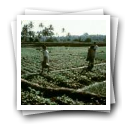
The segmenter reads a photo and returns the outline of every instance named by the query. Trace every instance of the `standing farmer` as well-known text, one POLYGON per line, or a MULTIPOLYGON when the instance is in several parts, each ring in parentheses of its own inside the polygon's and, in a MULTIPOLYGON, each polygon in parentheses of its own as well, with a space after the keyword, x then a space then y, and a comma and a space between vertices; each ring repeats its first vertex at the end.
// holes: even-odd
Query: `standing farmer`
POLYGON ((49 53, 46 46, 43 46, 43 55, 42 68, 41 75, 43 72, 44 68, 47 68, 48 70, 47 72, 49 72, 49 58, 49 53))
POLYGON ((87 58, 86 61, 89 61, 88 68, 89 71, 91 71, 94 66, 94 61, 96 53, 96 51, 98 47, 96 44, 96 42, 94 42, 94 45, 91 45, 90 48, 88 48, 87 58))

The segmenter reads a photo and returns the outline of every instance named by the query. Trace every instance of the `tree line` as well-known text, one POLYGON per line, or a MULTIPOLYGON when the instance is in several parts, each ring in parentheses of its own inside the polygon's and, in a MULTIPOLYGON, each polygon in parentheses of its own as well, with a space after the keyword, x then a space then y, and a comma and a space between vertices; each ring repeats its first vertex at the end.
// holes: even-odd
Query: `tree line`
POLYGON ((82 34, 84 35, 71 35, 71 33, 70 32, 66 32, 65 28, 61 28, 61 32, 62 32, 64 36, 59 36, 59 34, 58 33, 54 33, 54 28, 52 24, 51 24, 47 27, 42 23, 40 23, 38 27, 39 27, 39 31, 33 31, 34 25, 34 24, 31 20, 28 24, 24 24, 21 30, 21 42, 104 42, 105 44, 106 40, 106 35, 90 35, 87 33, 82 34))

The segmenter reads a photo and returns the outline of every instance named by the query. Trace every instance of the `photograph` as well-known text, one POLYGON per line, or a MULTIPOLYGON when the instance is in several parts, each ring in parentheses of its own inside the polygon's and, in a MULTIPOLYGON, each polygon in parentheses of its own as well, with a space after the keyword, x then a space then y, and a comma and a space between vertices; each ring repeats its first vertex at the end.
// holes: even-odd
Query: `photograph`
POLYGON ((17 109, 20 110, 110 110, 110 71, 111 73, 110 64, 110 15, 18 15, 17 18, 17 109))

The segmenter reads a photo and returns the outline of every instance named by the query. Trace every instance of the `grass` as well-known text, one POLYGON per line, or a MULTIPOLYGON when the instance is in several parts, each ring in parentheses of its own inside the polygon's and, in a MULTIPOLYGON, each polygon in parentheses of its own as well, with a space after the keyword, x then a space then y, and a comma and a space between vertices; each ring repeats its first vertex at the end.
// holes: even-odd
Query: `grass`
MULTIPOLYGON (((54 88, 59 88, 61 87, 77 89, 81 89, 85 87, 92 86, 85 90, 100 95, 105 96, 106 94, 106 82, 102 82, 106 80, 106 65, 100 65, 96 66, 93 68, 93 72, 86 72, 81 75, 80 73, 82 69, 65 71, 59 72, 50 72, 48 75, 44 70, 44 74, 42 76, 38 74, 41 70, 41 64, 43 56, 42 57, 42 52, 37 48, 21 48, 21 72, 22 78, 23 78, 34 83, 36 83, 40 85, 41 86, 48 86, 54 88), (32 76, 28 75, 30 73, 37 73, 37 75, 32 76), (98 83, 100 84, 98 85, 94 85, 98 83)), ((62 70, 66 69, 75 68, 88 65, 88 62, 86 62, 87 49, 89 49, 86 47, 50 47, 46 48, 48 49, 50 57, 50 69, 51 71, 62 70)), ((65 100, 66 99, 67 104, 89 104, 91 103, 85 103, 82 101, 77 101, 65 95, 62 96, 64 97, 56 97, 54 98, 55 100, 48 99, 48 98, 36 93, 32 93, 33 90, 30 92, 24 92, 22 89, 22 96, 23 94, 22 103, 23 104, 66 104, 65 102, 60 102, 65 100), (37 96, 39 98, 40 96, 40 100, 35 100, 37 96), (28 97, 31 98, 31 101, 28 100, 28 97), (30 95, 31 92, 31 96, 26 95, 30 95)), ((99 47, 96 57, 95 62, 95 64, 104 63, 106 62, 106 47, 99 47)))
POLYGON ((85 87, 84 90, 85 91, 91 92, 92 93, 96 93, 98 95, 106 96, 106 91, 105 93, 106 89, 106 83, 104 82, 97 82, 93 84, 85 87))

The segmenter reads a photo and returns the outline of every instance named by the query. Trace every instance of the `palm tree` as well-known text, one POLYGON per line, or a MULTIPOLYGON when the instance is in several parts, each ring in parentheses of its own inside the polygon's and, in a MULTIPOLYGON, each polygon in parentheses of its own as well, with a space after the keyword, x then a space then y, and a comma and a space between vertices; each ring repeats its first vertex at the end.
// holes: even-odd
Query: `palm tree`
POLYGON ((72 35, 68 32, 67 35, 69 37, 72 35))
POLYGON ((62 28, 62 33, 66 32, 65 31, 65 28, 62 28))
POLYGON ((40 23, 39 26, 42 30, 44 26, 43 23, 40 23))
POLYGON ((67 35, 67 40, 70 41, 71 34, 68 32, 67 35))
POLYGON ((53 30, 54 32, 54 28, 51 23, 48 28, 49 32, 49 37, 50 35, 51 39, 54 34, 53 30))
POLYGON ((27 24, 23 26, 21 34, 23 38, 24 36, 24 40, 25 42, 28 35, 29 28, 27 24))
POLYGON ((46 26, 45 29, 42 30, 42 35, 46 37, 46 39, 48 35, 49 37, 49 30, 46 26))
POLYGON ((50 24, 48 29, 51 31, 55 30, 54 29, 52 25, 53 24, 50 24))
POLYGON ((37 31, 37 38, 40 39, 41 37, 41 32, 39 31, 37 31))
POLYGON ((34 26, 32 21, 30 21, 30 23, 28 25, 31 30, 34 26))
MULTIPOLYGON (((62 28, 62 31, 64 37, 65 29, 66 28, 62 28)), ((61 39, 63 41, 65 40, 63 39, 65 38, 61 39)))
POLYGON ((54 32, 52 31, 47 32, 49 33, 48 35, 49 37, 50 35, 51 39, 54 34, 54 32))

